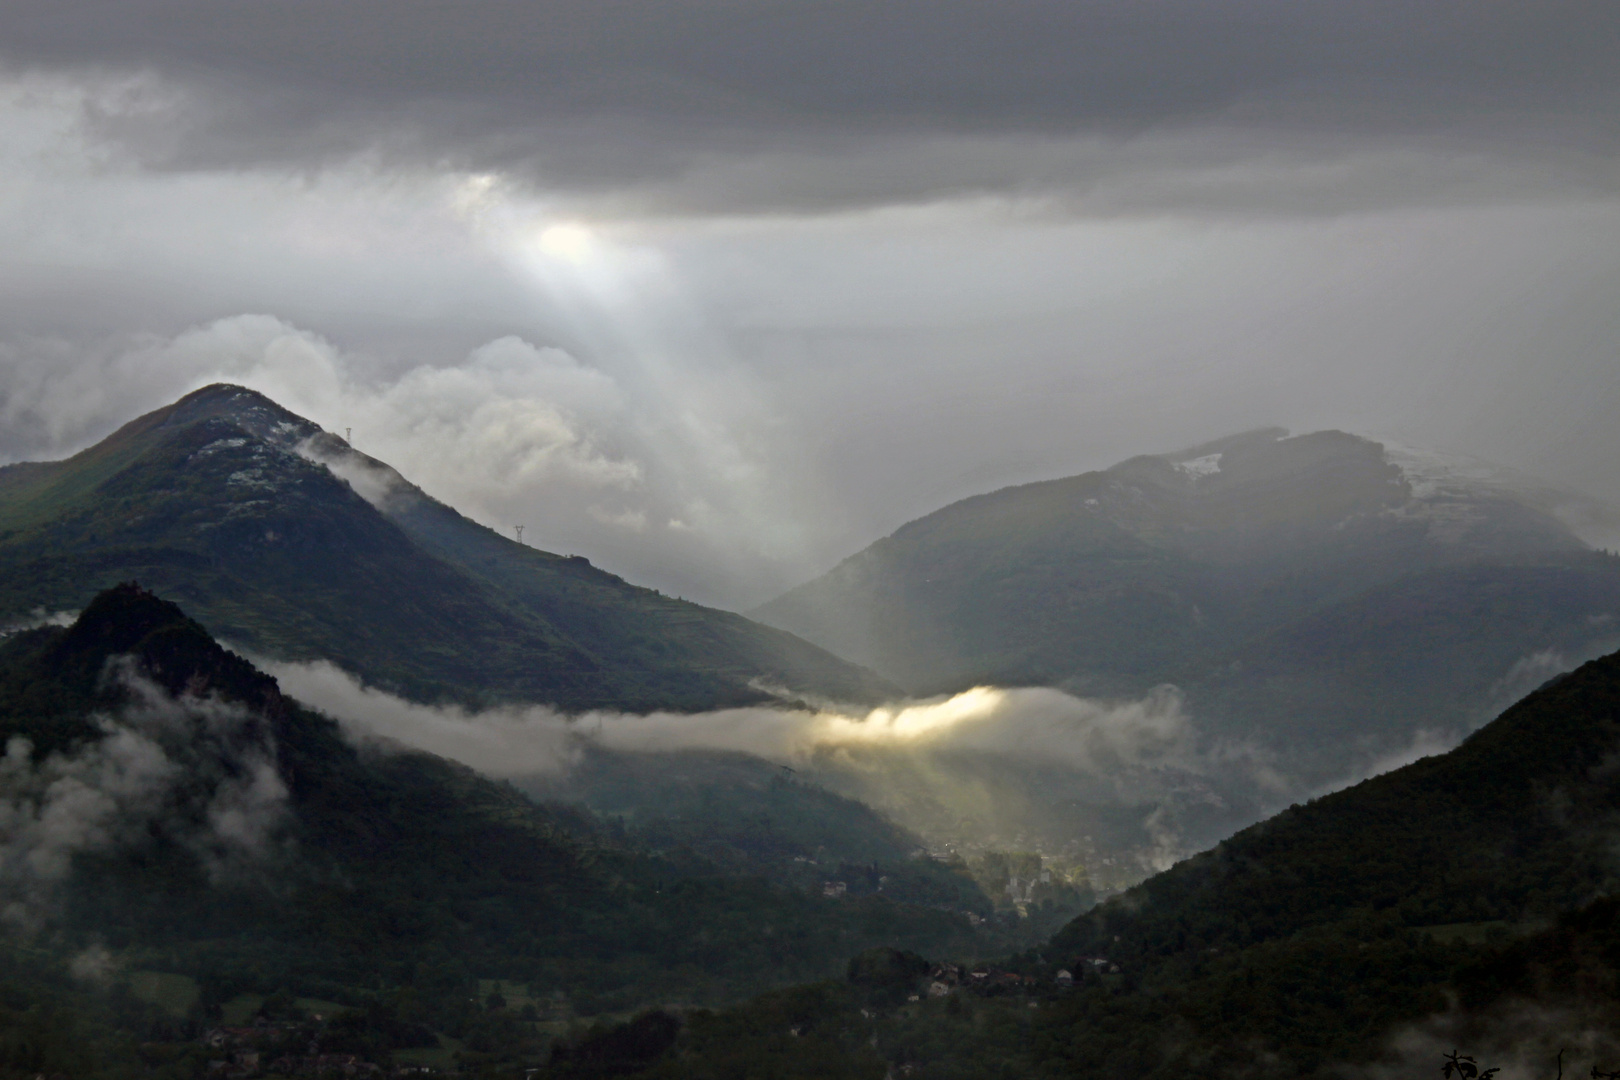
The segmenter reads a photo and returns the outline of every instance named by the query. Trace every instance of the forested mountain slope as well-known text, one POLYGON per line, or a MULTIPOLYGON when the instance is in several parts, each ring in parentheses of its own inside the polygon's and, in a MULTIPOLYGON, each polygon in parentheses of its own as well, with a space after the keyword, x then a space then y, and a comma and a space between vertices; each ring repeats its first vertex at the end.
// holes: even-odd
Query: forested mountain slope
POLYGON ((1448 753, 1431 757, 1288 810, 1147 881, 1078 920, 1053 939, 1054 949, 1102 950, 1144 961, 1212 948, 1236 948, 1292 934, 1358 912, 1394 916, 1400 925, 1413 926, 1497 920, 1516 924, 1542 922, 1620 888, 1620 869, 1611 847, 1620 807, 1620 657, 1620 652, 1588 663, 1531 694, 1448 753))
POLYGON ((772 690, 862 702, 894 692, 882 679, 788 633, 628 584, 579 557, 562 557, 510 541, 425 495, 394 472, 253 391, 216 384, 133 422, 65 462, 17 464, 0 469, 0 616, 22 621, 32 612, 78 611, 99 590, 132 577, 184 604, 212 633, 269 657, 286 660, 330 659, 373 684, 425 700, 549 702, 564 708, 696 709, 767 700, 772 690))

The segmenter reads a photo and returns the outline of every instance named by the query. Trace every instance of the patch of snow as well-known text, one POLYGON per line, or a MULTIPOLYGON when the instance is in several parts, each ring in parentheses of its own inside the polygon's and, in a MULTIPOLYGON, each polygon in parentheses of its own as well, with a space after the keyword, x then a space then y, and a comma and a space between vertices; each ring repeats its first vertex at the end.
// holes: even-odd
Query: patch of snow
POLYGON ((227 519, 258 513, 262 507, 268 507, 273 505, 270 500, 262 499, 252 499, 232 505, 226 515, 227 519))
POLYGON ((1386 460, 1400 468, 1412 488, 1414 499, 1429 500, 1441 497, 1476 496, 1488 492, 1493 494, 1511 490, 1525 484, 1529 478, 1520 477, 1506 469, 1481 459, 1411 447, 1386 441, 1384 445, 1386 460))
POLYGON ((1384 440, 1385 459, 1400 468, 1412 490, 1413 501, 1403 508, 1403 515, 1433 518, 1439 539, 1455 538, 1474 524, 1485 519, 1481 502, 1507 499, 1551 515, 1587 546, 1603 549, 1620 546, 1620 508, 1577 491, 1565 490, 1515 470, 1476 458, 1415 448, 1384 440))
POLYGON ((255 468, 231 473, 227 479, 227 484, 261 488, 274 490, 276 485, 272 481, 265 479, 262 469, 255 468))
POLYGON ((1195 458, 1182 462, 1175 463, 1176 468, 1192 477, 1197 478, 1214 474, 1220 471, 1220 464, 1223 453, 1214 453, 1195 458))
POLYGON ((246 445, 247 440, 243 438, 227 438, 214 441, 199 449, 193 456, 204 456, 225 449, 238 448, 246 445))
POLYGON ((268 427, 266 436, 277 449, 283 451, 295 449, 300 442, 308 439, 319 433, 319 429, 310 424, 283 419, 277 421, 268 427))

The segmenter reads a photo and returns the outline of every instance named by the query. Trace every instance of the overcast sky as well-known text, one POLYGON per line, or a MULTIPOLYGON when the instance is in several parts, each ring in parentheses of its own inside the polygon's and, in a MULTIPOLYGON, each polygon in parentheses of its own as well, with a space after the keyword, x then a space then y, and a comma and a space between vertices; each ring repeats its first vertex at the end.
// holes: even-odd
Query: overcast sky
POLYGON ((1340 427, 1488 458, 1620 502, 1620 5, 1582 0, 1127 2, 440 0, 7 0, 0 8, 0 459, 61 457, 193 387, 221 377, 254 385, 376 455, 474 517, 677 594, 736 608, 758 603, 943 502, 1009 483, 1067 474, 1257 426, 1340 427))

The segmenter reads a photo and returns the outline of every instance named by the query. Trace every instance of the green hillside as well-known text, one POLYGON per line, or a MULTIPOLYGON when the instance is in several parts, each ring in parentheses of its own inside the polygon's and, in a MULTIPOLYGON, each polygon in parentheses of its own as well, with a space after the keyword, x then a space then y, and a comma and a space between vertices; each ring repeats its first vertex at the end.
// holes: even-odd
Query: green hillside
POLYGON ((25 621, 32 612, 77 611, 102 589, 131 578, 186 606, 213 634, 257 653, 282 660, 330 659, 371 683, 421 700, 550 702, 564 708, 697 709, 768 700, 770 690, 852 701, 873 701, 894 692, 882 679, 780 630, 631 585, 577 557, 564 557, 517 544, 438 504, 391 471, 251 390, 213 385, 131 423, 97 445, 63 462, 19 464, 0 469, 0 618, 25 621))

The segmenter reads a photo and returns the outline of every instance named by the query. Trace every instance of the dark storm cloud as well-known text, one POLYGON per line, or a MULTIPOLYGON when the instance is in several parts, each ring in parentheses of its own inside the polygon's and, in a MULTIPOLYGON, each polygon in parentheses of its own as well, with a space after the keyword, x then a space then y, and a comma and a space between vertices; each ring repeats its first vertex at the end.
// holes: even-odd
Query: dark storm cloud
MULTIPOLYGON (((99 96, 90 108, 98 126, 155 166, 313 165, 361 153, 467 168, 513 170, 553 189, 641 189, 662 203, 760 206, 875 202, 933 192, 1086 185, 1119 163, 1040 146, 1082 135, 1106 141, 1214 126, 1264 136, 1183 146, 1168 161, 1138 161, 1130 168, 1228 167, 1234 157, 1289 148, 1310 160, 1344 144, 1390 139, 1454 153, 1566 159, 1577 188, 1607 185, 1620 112, 1620 6, 1595 2, 1301 2, 1297 0, 991 3, 964 0, 792 3, 693 2, 338 0, 252 3, 12 0, 0 16, 0 56, 16 67, 152 74, 157 82, 99 96), (675 180, 696 175, 713 190, 707 195, 675 180), (854 172, 828 164, 855 156, 854 172), (757 162, 733 176, 735 160, 757 162)), ((1200 199, 1198 192, 1164 191, 1164 199, 1200 199)))

